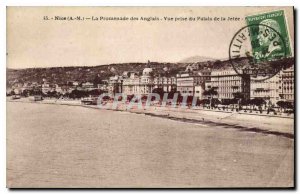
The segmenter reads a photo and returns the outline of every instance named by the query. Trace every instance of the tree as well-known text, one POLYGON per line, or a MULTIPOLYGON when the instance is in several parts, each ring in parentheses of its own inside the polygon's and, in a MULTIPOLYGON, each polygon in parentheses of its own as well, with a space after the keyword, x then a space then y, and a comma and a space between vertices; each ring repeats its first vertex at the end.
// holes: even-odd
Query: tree
POLYGON ((183 96, 179 93, 177 100, 178 105, 180 102, 181 104, 183 100, 183 96))
POLYGON ((51 96, 55 98, 58 98, 58 94, 59 95, 57 91, 55 91, 55 90, 51 92, 51 96))
POLYGON ((100 76, 98 75, 100 74, 96 75, 92 82, 93 82, 94 85, 101 84, 102 84, 102 80, 100 76))
POLYGON ((246 106, 246 108, 247 110, 249 105, 250 107, 249 108, 252 113, 251 109, 250 100, 248 99, 242 99, 241 101, 241 105, 246 106))
POLYGON ((34 95, 38 95, 42 96, 43 95, 42 90, 38 89, 32 89, 34 90, 30 90, 29 95, 34 96, 34 95))
POLYGON ((266 103, 264 99, 260 98, 255 98, 251 100, 250 103, 257 106, 261 106, 266 103))
POLYGON ((291 102, 283 101, 279 101, 276 103, 281 109, 282 110, 283 108, 284 112, 285 112, 287 108, 289 109, 293 109, 294 107, 292 103, 291 102))
POLYGON ((193 100, 194 96, 187 96, 186 102, 188 105, 192 105, 193 100))
POLYGON ((243 99, 244 98, 244 94, 240 92, 237 92, 233 93, 234 98, 237 99, 243 99))
POLYGON ((162 100, 162 98, 165 92, 164 91, 162 88, 154 88, 152 91, 152 93, 155 93, 159 95, 162 100))
POLYGON ((47 94, 47 96, 51 98, 55 97, 56 99, 57 95, 57 92, 55 91, 48 91, 47 94))
POLYGON ((240 92, 235 92, 234 94, 233 92, 234 99, 236 99, 238 104, 239 110, 241 109, 241 101, 244 100, 244 94, 240 92))
POLYGON ((199 101, 200 102, 198 103, 203 105, 203 108, 206 104, 210 104, 210 100, 206 99, 203 99, 199 101))
POLYGON ((216 92, 212 87, 211 89, 207 90, 206 89, 203 93, 204 96, 208 96, 210 100, 210 107, 212 107, 212 102, 213 96, 219 95, 218 94, 217 90, 216 92))
POLYGON ((70 93, 68 92, 67 92, 63 94, 63 97, 69 98, 70 97, 70 93))
POLYGON ((15 91, 13 89, 10 93, 10 95, 15 95, 15 91))
POLYGON ((69 97, 74 99, 75 98, 79 98, 86 97, 90 94, 86 91, 85 91, 74 89, 76 90, 74 90, 70 93, 69 97))
POLYGON ((171 89, 170 93, 169 91, 168 94, 168 99, 173 99, 175 94, 175 93, 179 93, 177 94, 180 95, 179 92, 176 92, 176 89, 171 89))
POLYGON ((214 98, 210 100, 212 101, 211 102, 212 106, 214 106, 222 103, 221 102, 219 99, 215 98, 214 98))
POLYGON ((134 94, 130 95, 127 95, 127 99, 129 102, 134 98, 134 94))
POLYGON ((211 89, 207 90, 206 89, 203 93, 204 96, 208 96, 211 97, 219 94, 217 93, 219 92, 215 91, 212 87, 211 89))
POLYGON ((143 95, 141 98, 142 101, 145 101, 149 98, 148 97, 147 95, 143 95))
POLYGON ((258 106, 260 110, 261 113, 262 111, 262 107, 261 106, 266 103, 264 99, 262 98, 255 98, 250 100, 250 104, 254 106, 252 107, 257 106, 258 106))
POLYGON ((30 92, 30 91, 26 89, 22 91, 21 94, 22 96, 27 97, 29 96, 30 92))
POLYGON ((91 95, 94 96, 98 96, 104 93, 102 90, 98 89, 93 89, 95 90, 92 90, 88 92, 90 96, 91 95))

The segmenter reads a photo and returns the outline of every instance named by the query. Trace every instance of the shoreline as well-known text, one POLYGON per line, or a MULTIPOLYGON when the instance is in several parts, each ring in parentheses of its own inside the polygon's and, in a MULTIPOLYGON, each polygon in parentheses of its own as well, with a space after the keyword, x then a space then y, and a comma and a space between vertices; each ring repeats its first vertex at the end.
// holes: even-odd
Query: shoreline
POLYGON ((53 100, 45 99, 47 100, 35 102, 37 101, 13 100, 7 100, 7 102, 29 103, 42 104, 62 105, 69 106, 78 106, 87 108, 91 108, 101 110, 116 111, 132 113, 139 114, 143 114, 147 116, 157 117, 181 122, 200 124, 218 125, 220 126, 231 127, 240 131, 253 132, 266 134, 270 134, 280 136, 292 139, 294 138, 294 119, 290 117, 267 116, 263 115, 255 115, 242 113, 232 112, 227 112, 210 110, 192 109, 187 109, 167 107, 161 107, 151 106, 147 109, 133 109, 135 108, 128 109, 121 107, 115 109, 111 108, 104 108, 100 109, 97 105, 85 105, 78 101, 65 101, 53 100))

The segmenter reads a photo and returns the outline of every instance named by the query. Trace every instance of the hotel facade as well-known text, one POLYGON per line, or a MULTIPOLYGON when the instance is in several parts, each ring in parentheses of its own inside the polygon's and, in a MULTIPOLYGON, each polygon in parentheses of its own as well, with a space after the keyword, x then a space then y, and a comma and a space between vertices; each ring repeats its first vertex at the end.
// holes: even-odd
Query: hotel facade
POLYGON ((164 90, 164 92, 169 92, 173 90, 176 90, 176 78, 174 77, 170 77, 160 76, 154 77, 153 74, 153 69, 151 68, 145 68, 143 71, 141 76, 136 72, 124 72, 122 76, 117 78, 115 78, 114 82, 110 82, 111 87, 115 87, 116 83, 121 84, 121 91, 126 95, 147 95, 151 93, 156 88, 160 88, 164 90))
POLYGON ((258 81, 252 80, 251 83, 251 98, 262 98, 268 100, 269 100, 273 103, 275 103, 280 100, 280 94, 281 88, 280 79, 280 75, 278 74, 271 78, 263 81, 258 81))
POLYGON ((177 91, 183 96, 195 96, 199 99, 204 99, 209 97, 203 95, 204 90, 214 89, 218 94, 213 98, 217 98, 221 101, 235 98, 236 94, 242 94, 244 99, 262 98, 275 104, 279 101, 294 101, 294 68, 292 67, 281 71, 276 75, 269 79, 262 81, 251 80, 249 75, 240 76, 232 69, 192 71, 179 72, 175 77, 153 76, 153 68, 145 68, 140 76, 138 72, 126 72, 121 76, 115 76, 110 78, 108 86, 110 93, 122 92, 127 95, 147 95, 152 92, 156 88, 161 88, 164 92, 177 91))
POLYGON ((210 87, 214 89, 218 93, 217 96, 220 100, 232 99, 236 96, 234 95, 239 93, 243 95, 245 99, 249 99, 250 97, 250 77, 249 75, 241 76, 237 74, 234 70, 228 69, 230 70, 224 70, 212 71, 211 76, 210 87))
POLYGON ((202 100, 203 96, 203 93, 205 89, 205 83, 211 80, 211 71, 207 70, 206 71, 202 71, 190 73, 188 72, 184 72, 177 74, 176 79, 177 77, 177 92, 181 92, 179 93, 183 96, 195 96, 202 100))
POLYGON ((281 71, 279 74, 280 80, 280 86, 281 88, 279 96, 280 96, 280 99, 283 99, 290 102, 294 102, 294 93, 295 89, 294 82, 294 66, 291 67, 281 71))

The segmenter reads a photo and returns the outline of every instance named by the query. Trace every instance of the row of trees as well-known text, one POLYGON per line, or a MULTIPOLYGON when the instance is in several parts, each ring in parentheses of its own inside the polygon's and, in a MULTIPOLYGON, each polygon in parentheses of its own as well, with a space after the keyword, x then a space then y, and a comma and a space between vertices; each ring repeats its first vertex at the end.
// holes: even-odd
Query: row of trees
POLYGON ((15 92, 13 89, 11 92, 6 94, 8 96, 16 95, 17 94, 25 97, 37 95, 41 95, 43 94, 41 90, 25 90, 19 94, 20 93, 15 93, 15 92))
MULTIPOLYGON (((275 105, 270 102, 262 98, 246 99, 244 95, 240 92, 234 93, 234 98, 230 99, 223 100, 221 101, 214 97, 218 95, 218 94, 219 93, 212 88, 210 89, 203 91, 203 95, 207 97, 207 99, 197 100, 196 102, 196 106, 198 106, 202 105, 211 108, 216 108, 218 104, 219 105, 223 105, 223 109, 230 109, 228 108, 234 109, 232 105, 236 105, 238 106, 237 110, 247 109, 252 110, 256 110, 258 109, 261 113, 264 108, 268 112, 272 111, 275 112, 275 107, 277 107, 281 113, 282 111, 286 112, 287 108, 288 110, 293 112, 294 107, 292 102, 284 101, 278 101, 275 105)), ((152 91, 152 93, 158 93, 161 97, 163 96, 165 92, 161 88, 157 88, 152 91)), ((193 98, 193 96, 188 96, 186 102, 188 104, 192 104, 193 98)), ((177 103, 179 103, 183 101, 183 97, 178 91, 178 96, 177 103)), ((172 99, 176 91, 170 91, 172 92, 168 93, 168 98, 172 99)))
MULTIPOLYGON (((91 91, 79 90, 76 89, 71 92, 63 93, 63 94, 56 91, 49 91, 46 93, 44 93, 40 90, 23 90, 20 95, 25 97, 37 95, 40 95, 44 97, 57 98, 65 97, 68 98, 77 99, 90 96, 90 95, 94 96, 98 96, 105 92, 99 89, 89 90, 91 91)), ((13 95, 15 95, 15 93, 16 92, 12 91, 8 94, 7 94, 8 96, 13 95)))
POLYGON ((70 93, 68 93, 64 94, 64 97, 73 98, 73 99, 77 99, 90 96, 98 96, 106 92, 104 91, 99 89, 89 90, 91 91, 79 90, 75 90, 77 89, 74 90, 70 93))

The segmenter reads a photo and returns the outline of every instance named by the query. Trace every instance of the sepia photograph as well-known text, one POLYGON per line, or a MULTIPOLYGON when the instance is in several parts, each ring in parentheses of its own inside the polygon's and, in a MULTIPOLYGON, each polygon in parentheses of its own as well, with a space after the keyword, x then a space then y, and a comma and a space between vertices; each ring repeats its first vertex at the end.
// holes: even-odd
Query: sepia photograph
POLYGON ((290 189, 295 187, 295 60, 294 51, 295 29, 294 6, 275 6, 163 7, 55 6, 6 6, 6 188, 210 188, 214 189, 235 188, 290 189))

